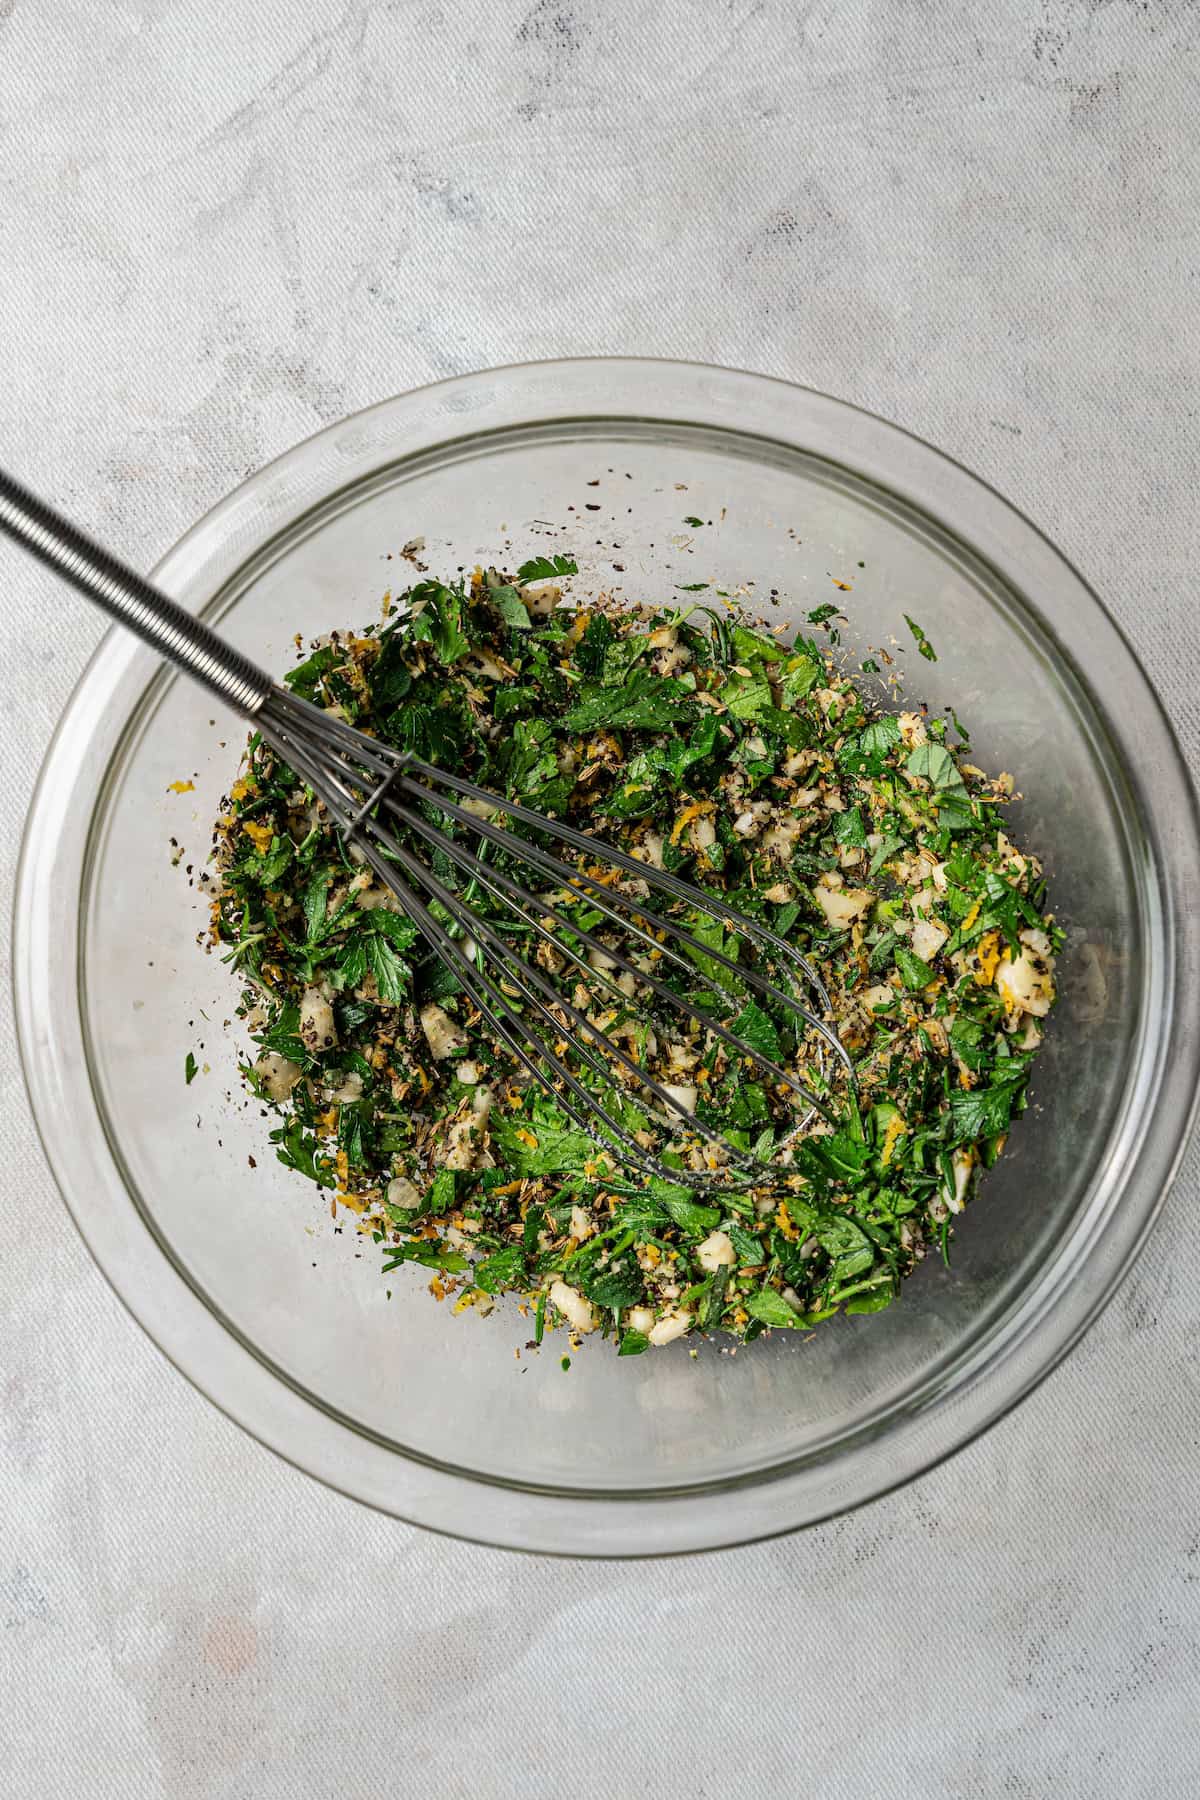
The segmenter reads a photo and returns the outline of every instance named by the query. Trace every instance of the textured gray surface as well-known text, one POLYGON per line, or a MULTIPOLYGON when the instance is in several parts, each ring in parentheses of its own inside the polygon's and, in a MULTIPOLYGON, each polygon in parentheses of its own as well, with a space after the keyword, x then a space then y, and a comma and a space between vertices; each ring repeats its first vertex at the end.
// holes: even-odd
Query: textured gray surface
MULTIPOLYGON (((1037 518, 1096 583, 1160 684, 1195 767, 1200 759, 1196 369, 1198 9, 1181 0, 995 0, 989 7, 745 0, 418 4, 320 0, 229 0, 219 9, 158 0, 0 0, 0 456, 145 564, 242 475, 318 425, 395 389, 501 360, 628 350, 729 362, 797 378, 882 411, 957 454, 1037 518)), ((1143 1261, 1079 1351, 1019 1412, 946 1467, 861 1515, 773 1546, 656 1567, 547 1565, 438 1541, 354 1508, 262 1452, 183 1384, 129 1321, 78 1242, 38 1157, 5 1023, 0 1038, 0 1779, 6 1797, 120 1795, 122 1800, 240 1800, 244 1796, 818 1793, 828 1796, 1192 1796, 1200 1787, 1194 1712, 1200 1666, 1200 1260, 1195 1149, 1143 1261)), ((5 896, 35 765, 97 632, 77 603, 3 556, 0 854, 5 896)))

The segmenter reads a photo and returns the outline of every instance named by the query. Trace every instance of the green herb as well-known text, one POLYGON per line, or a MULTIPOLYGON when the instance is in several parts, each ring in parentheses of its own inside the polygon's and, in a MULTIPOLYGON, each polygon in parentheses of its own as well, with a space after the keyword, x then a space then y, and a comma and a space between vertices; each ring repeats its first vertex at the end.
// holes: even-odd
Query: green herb
POLYGON ((439 660, 449 668, 469 651, 470 643, 462 628, 462 596, 438 582, 425 582, 410 590, 408 600, 412 613, 407 625, 407 639, 413 643, 429 643, 439 660))
POLYGON ((574 575, 578 572, 575 560, 565 555, 555 555, 548 557, 535 557, 520 565, 517 571, 516 581, 523 586, 574 575))
MULTIPOLYGON (((949 1188, 962 1164, 988 1169, 1025 1104, 1036 1020, 1009 1012, 999 973, 1027 954, 1047 999, 1057 936, 1035 858, 1014 852, 997 792, 953 756, 942 719, 921 717, 920 745, 894 715, 878 715, 835 660, 837 605, 814 608, 808 623, 828 627, 828 652, 806 636, 790 647, 731 605, 628 613, 602 599, 547 613, 529 604, 527 585, 576 573, 568 557, 545 557, 459 582, 420 581, 383 626, 330 636, 286 677, 293 691, 405 749, 679 875, 771 927, 816 967, 855 1071, 816 1055, 803 1018, 759 991, 740 936, 696 901, 646 900, 650 947, 660 905, 691 935, 685 954, 645 965, 698 1016, 694 1028, 662 1014, 652 989, 619 985, 592 947, 615 947, 602 890, 570 882, 532 892, 557 910, 562 973, 540 960, 532 926, 499 901, 489 877, 529 869, 426 807, 425 817, 478 858, 467 866, 412 832, 404 844, 569 1000, 616 1032, 635 1067, 690 1093, 697 1120, 762 1160, 790 1147, 773 1180, 703 1190, 692 1172, 709 1153, 682 1128, 665 1156, 677 1179, 638 1180, 492 1037, 462 981, 436 958, 370 869, 353 860, 298 778, 255 736, 217 830, 217 947, 239 982, 254 1048, 244 1067, 281 1164, 354 1206, 392 1270, 411 1265, 410 1285, 442 1297, 522 1296, 537 1345, 565 1322, 548 1293, 561 1280, 625 1357, 653 1348, 651 1320, 706 1333, 810 1329, 839 1311, 866 1316, 887 1306, 922 1255, 950 1252, 949 1188), (711 1016, 801 1086, 799 1093, 733 1054, 705 1024, 711 1016), (330 1008, 334 1029, 313 1039, 312 1007, 330 1008), (807 1087, 832 1116, 809 1115, 807 1087)), ((635 1081, 612 1083, 577 1063, 565 1034, 561 1053, 630 1134, 652 1123, 635 1081)), ((787 990, 792 965, 772 972, 787 990)))
POLYGON ((569 732, 586 732, 600 727, 657 731, 675 727, 683 720, 692 716, 693 706, 689 695, 678 681, 635 670, 626 684, 618 689, 585 685, 579 691, 579 698, 563 717, 563 725, 569 732))
POLYGON ((437 1242, 423 1241, 410 1241, 389 1250, 387 1259, 382 1266, 382 1272, 387 1273, 405 1263, 410 1262, 449 1273, 460 1273, 469 1266, 466 1257, 459 1252, 446 1249, 437 1242))
POLYGON ((688 1235, 697 1236, 711 1231, 719 1224, 721 1216, 720 1208, 696 1203, 688 1198, 665 1197, 663 1201, 665 1209, 672 1221, 688 1235))
POLYGON ((190 1051, 186 1054, 185 1065, 185 1084, 190 1085, 198 1072, 198 1066, 194 1054, 190 1051))
POLYGON ((934 972, 929 963, 902 945, 896 947, 895 961, 905 986, 911 991, 917 991, 926 987, 933 980, 934 972))
POLYGON ((936 652, 922 628, 908 615, 904 613, 905 621, 909 628, 917 645, 920 655, 929 661, 934 662, 938 660, 936 652))
POLYGON ((967 1092, 952 1094, 950 1102, 951 1125, 957 1141, 970 1142, 994 1136, 1007 1129, 1027 1075, 1022 1059, 1015 1059, 1019 1064, 1010 1078, 997 1080, 967 1092))
POLYGON ((599 1267, 591 1267, 578 1277, 584 1295, 597 1306, 609 1310, 618 1311, 636 1304, 641 1297, 644 1286, 644 1274, 631 1251, 627 1251, 624 1257, 599 1267))
POLYGON ((532 631, 532 623, 529 611, 522 600, 516 588, 509 584, 492 590, 489 596, 490 603, 510 629, 524 633, 532 631))
POLYGON ((834 836, 837 842, 846 846, 864 848, 867 844, 867 830, 861 809, 856 807, 834 816, 834 836))
POLYGON ((377 928, 364 934, 363 946, 367 964, 375 978, 379 994, 387 1002, 398 1005, 406 998, 412 971, 397 952, 385 932, 377 928))
POLYGON ((805 1322, 780 1292, 765 1286, 747 1297, 744 1303, 745 1309, 751 1316, 769 1327, 782 1328, 798 1328, 805 1322))
POLYGON ((521 1250, 514 1247, 499 1252, 475 1265, 473 1279, 478 1286, 488 1293, 499 1293, 505 1289, 521 1285, 525 1272, 525 1259, 521 1250))
POLYGON ((787 659, 788 651, 776 639, 758 631, 752 631, 740 626, 734 626, 732 634, 733 654, 740 663, 766 662, 771 663, 787 659))
POLYGON ((506 1167, 522 1178, 533 1178, 555 1173, 579 1170, 594 1153, 595 1145, 589 1136, 566 1120, 551 1122, 556 1116, 550 1106, 544 1106, 535 1117, 522 1120, 514 1115, 496 1122, 491 1133, 503 1152, 506 1167))
POLYGON ((945 748, 935 743, 926 742, 913 750, 904 765, 908 773, 928 781, 936 792, 966 792, 961 774, 953 758, 945 748))
POLYGON ((871 775, 882 774, 888 758, 900 741, 899 719, 893 715, 887 715, 871 722, 858 733, 848 738, 837 753, 839 763, 850 772, 871 775))
POLYGON ((781 1054, 778 1028, 768 1013, 754 1001, 750 1001, 733 1022, 730 1029, 751 1047, 772 1062, 778 1062, 781 1054))
POLYGON ((277 1159, 284 1165, 297 1171, 319 1186, 329 1188, 336 1186, 335 1178, 328 1159, 320 1154, 318 1142, 314 1134, 305 1130, 302 1121, 294 1116, 287 1125, 270 1131, 270 1139, 276 1146, 277 1159))

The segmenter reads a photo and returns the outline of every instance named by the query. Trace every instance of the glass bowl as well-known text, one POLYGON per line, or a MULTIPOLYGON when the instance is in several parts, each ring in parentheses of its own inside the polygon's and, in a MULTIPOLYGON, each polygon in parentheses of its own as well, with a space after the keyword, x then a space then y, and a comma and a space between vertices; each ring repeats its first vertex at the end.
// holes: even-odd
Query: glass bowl
POLYGON ((1068 930, 1058 1007, 1032 1086, 1033 1105, 957 1230, 950 1264, 928 1257, 891 1310, 740 1349, 681 1345, 630 1360, 593 1341, 561 1368, 562 1341, 528 1353, 529 1322, 504 1306, 485 1321, 431 1301, 416 1270, 381 1278, 376 1247, 301 1178, 279 1167, 236 1078, 235 976, 196 945, 208 915, 186 872, 204 862, 212 822, 237 762, 245 727, 124 634, 107 637, 82 679, 53 742, 31 812, 19 880, 15 969, 22 1058, 45 1149, 79 1228, 120 1296, 176 1366, 263 1443, 345 1493, 421 1525, 496 1544, 557 1553, 632 1555, 710 1548, 796 1528, 880 1495, 970 1440, 1046 1375, 1108 1298, 1144 1240, 1183 1149, 1197 1085, 1198 855, 1195 803, 1171 729, 1129 647, 1080 577, 1027 520, 963 469, 902 431, 834 399, 753 375, 676 363, 594 360, 502 368, 395 398, 322 432, 262 471, 201 520, 159 565, 160 582, 268 668, 288 666, 295 636, 364 622, 415 573, 398 552, 418 536, 435 572, 565 549, 579 559, 575 593, 603 586, 638 601, 705 580, 790 626, 829 600, 848 612, 847 645, 896 644, 909 700, 958 710, 980 764, 1018 777, 1015 831, 1044 854, 1054 909, 1068 930), (903 614, 925 627, 939 660, 917 659, 903 614), (189 1049, 202 1071, 184 1083, 189 1049))

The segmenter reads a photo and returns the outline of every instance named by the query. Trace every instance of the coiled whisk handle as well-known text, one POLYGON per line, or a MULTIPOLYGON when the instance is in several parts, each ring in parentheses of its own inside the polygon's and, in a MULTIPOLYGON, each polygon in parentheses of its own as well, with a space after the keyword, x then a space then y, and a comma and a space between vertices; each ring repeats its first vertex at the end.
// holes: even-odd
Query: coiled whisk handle
POLYGON ((270 677, 147 580, 128 567, 0 469, 0 529, 167 659, 244 715, 254 716, 274 687, 270 677))

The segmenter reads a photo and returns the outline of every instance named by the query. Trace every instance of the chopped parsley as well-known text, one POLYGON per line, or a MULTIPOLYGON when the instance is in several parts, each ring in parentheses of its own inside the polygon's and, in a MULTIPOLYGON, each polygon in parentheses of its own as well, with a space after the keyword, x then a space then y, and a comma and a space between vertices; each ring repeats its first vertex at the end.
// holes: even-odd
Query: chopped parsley
POLYGON ((938 660, 936 651, 923 629, 909 615, 905 614, 905 620, 916 643, 920 655, 928 661, 934 662, 938 660))
MULTIPOLYGON (((378 1244, 386 1271, 412 1264, 438 1299, 485 1314, 504 1293, 521 1298, 535 1345, 557 1323, 577 1339, 598 1329, 627 1357, 695 1332, 756 1336, 883 1309, 926 1253, 947 1254, 951 1224, 1024 1106, 1027 1077, 1055 991, 1052 963, 1059 944, 1036 857, 1015 847, 1003 825, 1011 779, 988 780, 945 745, 946 724, 919 711, 879 715, 827 650, 805 636, 788 646, 733 609, 557 605, 553 583, 575 572, 571 559, 554 555, 454 583, 421 580, 388 622, 317 642, 286 678, 293 690, 390 742, 536 809, 568 820, 723 899, 773 929, 818 965, 854 1079, 717 959, 738 944, 719 923, 697 912, 685 969, 664 971, 679 992, 726 1005, 730 1028, 770 1062, 811 1072, 832 1122, 809 1116, 770 1184, 717 1193, 688 1180, 706 1153, 684 1130, 669 1153, 677 1181, 635 1179, 520 1068, 373 874, 349 855, 311 793, 254 737, 217 827, 215 942, 243 985, 240 1011, 255 1047, 244 1078, 277 1117, 269 1133, 280 1162, 331 1192, 378 1244)), ((794 1096, 743 1070, 701 1020, 666 1031, 637 987, 605 1017, 643 1066, 732 1144, 764 1158, 798 1121, 794 1096)), ((432 851, 438 875, 534 958, 537 938, 443 851, 432 851)), ((569 929, 604 934, 605 918, 573 888, 540 896, 567 910, 569 929)), ((579 977, 577 1004, 599 1006, 587 969, 579 977)), ((808 614, 813 626, 839 615, 831 603, 808 614)), ((910 619, 922 655, 935 653, 910 619)))

